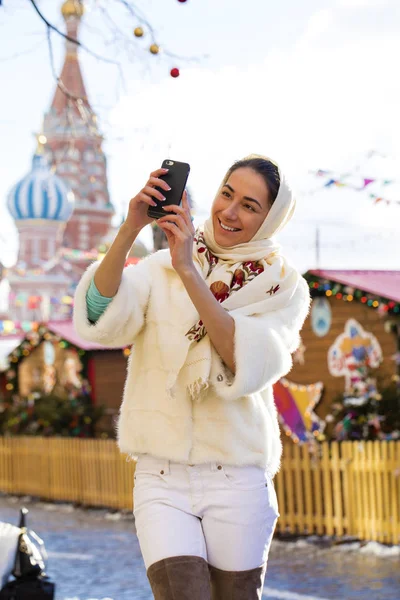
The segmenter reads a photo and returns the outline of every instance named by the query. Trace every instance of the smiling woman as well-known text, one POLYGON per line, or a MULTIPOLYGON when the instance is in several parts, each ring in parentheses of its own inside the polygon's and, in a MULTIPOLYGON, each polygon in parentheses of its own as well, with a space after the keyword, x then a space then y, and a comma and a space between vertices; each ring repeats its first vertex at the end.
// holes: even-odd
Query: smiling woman
POLYGON ((138 458, 135 474, 134 503, 135 523, 147 572, 155 599, 207 600, 232 597, 233 589, 239 589, 242 598, 261 598, 270 544, 279 513, 272 478, 278 469, 282 450, 272 385, 291 369, 291 353, 299 346, 299 333, 308 311, 310 298, 308 284, 281 254, 273 236, 291 219, 296 201, 282 171, 269 158, 253 155, 233 164, 223 179, 205 225, 195 232, 185 192, 180 206, 163 204, 165 215, 156 221, 167 237, 169 250, 159 251, 132 267, 124 268, 126 255, 140 230, 148 223, 147 207, 163 197, 159 189, 166 189, 161 170, 154 171, 143 189, 131 200, 127 218, 102 262, 90 266, 76 289, 74 316, 76 329, 84 339, 101 340, 102 345, 121 346, 134 344, 118 424, 118 442, 121 450, 138 458))
POLYGON ((280 183, 279 169, 272 161, 257 157, 251 157, 236 162, 228 171, 219 190, 212 207, 212 219, 216 243, 222 247, 228 247, 249 242, 254 236, 266 218, 277 196, 280 183))

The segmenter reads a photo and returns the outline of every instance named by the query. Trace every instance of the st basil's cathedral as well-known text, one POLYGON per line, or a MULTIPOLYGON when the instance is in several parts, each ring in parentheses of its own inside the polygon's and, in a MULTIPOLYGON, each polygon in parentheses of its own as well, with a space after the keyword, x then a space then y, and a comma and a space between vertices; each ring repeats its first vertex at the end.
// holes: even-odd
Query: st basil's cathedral
MULTIPOLYGON (((89 102, 79 63, 77 44, 66 39, 65 57, 61 75, 49 110, 44 116, 42 132, 37 136, 37 148, 32 160, 32 170, 12 187, 7 200, 8 209, 15 222, 19 237, 19 251, 16 265, 8 269, 5 274, 10 286, 8 321, 9 334, 16 329, 29 330, 31 322, 67 320, 71 318, 73 291, 81 275, 90 262, 97 258, 97 248, 113 234, 111 221, 115 212, 108 191, 106 158, 102 149, 103 138, 99 130, 96 117, 89 102)), ((73 0, 66 0, 61 7, 68 38, 78 40, 78 31, 83 12, 82 4, 73 0)))

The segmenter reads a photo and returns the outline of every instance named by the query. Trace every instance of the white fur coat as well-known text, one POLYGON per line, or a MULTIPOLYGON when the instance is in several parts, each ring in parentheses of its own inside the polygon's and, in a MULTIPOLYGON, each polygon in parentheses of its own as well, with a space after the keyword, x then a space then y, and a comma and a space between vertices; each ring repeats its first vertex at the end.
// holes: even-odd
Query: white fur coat
POLYGON ((75 293, 74 323, 77 333, 84 339, 112 347, 119 347, 133 343, 118 424, 118 443, 121 451, 134 456, 145 453, 175 461, 195 464, 214 461, 234 465, 258 465, 268 469, 272 477, 280 467, 281 445, 277 414, 272 392, 272 385, 289 372, 292 365, 291 353, 299 346, 299 334, 309 310, 310 296, 307 283, 300 277, 298 286, 288 307, 259 316, 246 316, 230 312, 235 321, 235 377, 228 371, 214 349, 209 384, 199 401, 193 401, 179 376, 171 393, 166 394, 168 371, 163 367, 162 352, 175 350, 169 345, 168 327, 181 329, 183 338, 193 323, 193 312, 189 315, 181 314, 179 323, 172 321, 170 305, 179 310, 179 300, 187 302, 186 292, 178 275, 173 271, 164 268, 167 250, 155 253, 135 266, 125 267, 118 292, 96 324, 91 324, 87 318, 86 293, 99 263, 92 264, 82 276, 75 293), (167 296, 156 293, 158 280, 168 277, 167 296))

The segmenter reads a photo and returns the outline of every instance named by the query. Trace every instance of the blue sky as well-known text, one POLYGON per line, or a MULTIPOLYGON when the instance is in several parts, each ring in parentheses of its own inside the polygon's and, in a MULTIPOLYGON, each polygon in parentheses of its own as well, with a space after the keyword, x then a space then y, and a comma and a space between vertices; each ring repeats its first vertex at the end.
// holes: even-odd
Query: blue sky
MULTIPOLYGON (((189 183, 202 220, 208 211, 220 179, 232 161, 251 152, 267 154, 281 162, 298 191, 297 216, 280 238, 288 254, 301 270, 316 266, 314 238, 317 225, 321 236, 321 266, 325 268, 400 268, 399 226, 400 205, 374 205, 365 193, 334 189, 326 190, 308 171, 320 168, 355 173, 354 183, 360 175, 400 180, 400 83, 397 58, 400 54, 400 0, 245 0, 188 0, 185 4, 174 0, 138 0, 138 4, 152 23, 160 43, 172 53, 196 59, 191 61, 151 56, 145 49, 149 43, 146 37, 137 45, 132 61, 120 45, 103 43, 111 37, 96 5, 106 7, 118 26, 129 35, 136 23, 117 9, 113 0, 91 1, 81 31, 81 40, 99 54, 120 60, 125 79, 122 83, 117 69, 81 52, 81 63, 90 99, 105 137, 104 149, 108 156, 110 192, 120 219, 130 198, 143 186, 149 172, 158 167, 166 156, 190 162, 192 168, 189 183), (169 78, 169 68, 177 66, 182 70, 180 79, 169 78), (370 149, 378 150, 383 156, 366 157, 370 149)), ((0 11, 0 77, 3 84, 0 99, 0 134, 2 153, 0 164, 0 258, 7 266, 15 260, 17 245, 15 227, 5 208, 7 190, 28 170, 35 145, 33 134, 40 130, 43 113, 50 104, 55 85, 49 63, 45 29, 27 0, 5 0, 0 11)), ((63 27, 58 0, 41 0, 38 5, 53 24, 63 27)), ((61 68, 64 48, 63 41, 53 35, 56 68, 61 68)), ((387 197, 400 201, 400 184, 384 190, 387 197)), ((377 185, 368 191, 383 192, 377 185)))

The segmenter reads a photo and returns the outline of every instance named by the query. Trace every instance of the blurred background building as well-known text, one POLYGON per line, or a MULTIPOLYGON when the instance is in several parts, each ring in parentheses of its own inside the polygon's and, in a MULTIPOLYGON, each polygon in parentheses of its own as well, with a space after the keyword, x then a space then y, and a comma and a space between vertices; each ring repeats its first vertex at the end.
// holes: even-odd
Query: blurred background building
MULTIPOLYGON (((97 118, 89 102, 79 63, 77 44, 66 38, 64 65, 49 110, 45 113, 42 130, 37 136, 37 148, 33 158, 31 171, 15 184, 8 196, 8 209, 15 222, 19 236, 19 252, 16 264, 3 273, 10 285, 9 308, 5 324, 11 332, 16 329, 29 330, 32 322, 54 320, 65 320, 71 317, 73 291, 80 276, 89 263, 98 257, 99 248, 104 251, 115 235, 111 222, 114 212, 108 191, 106 158, 102 149, 103 139, 97 123, 97 118)), ((80 21, 83 15, 82 3, 68 0, 61 7, 68 38, 77 40, 80 21)))

